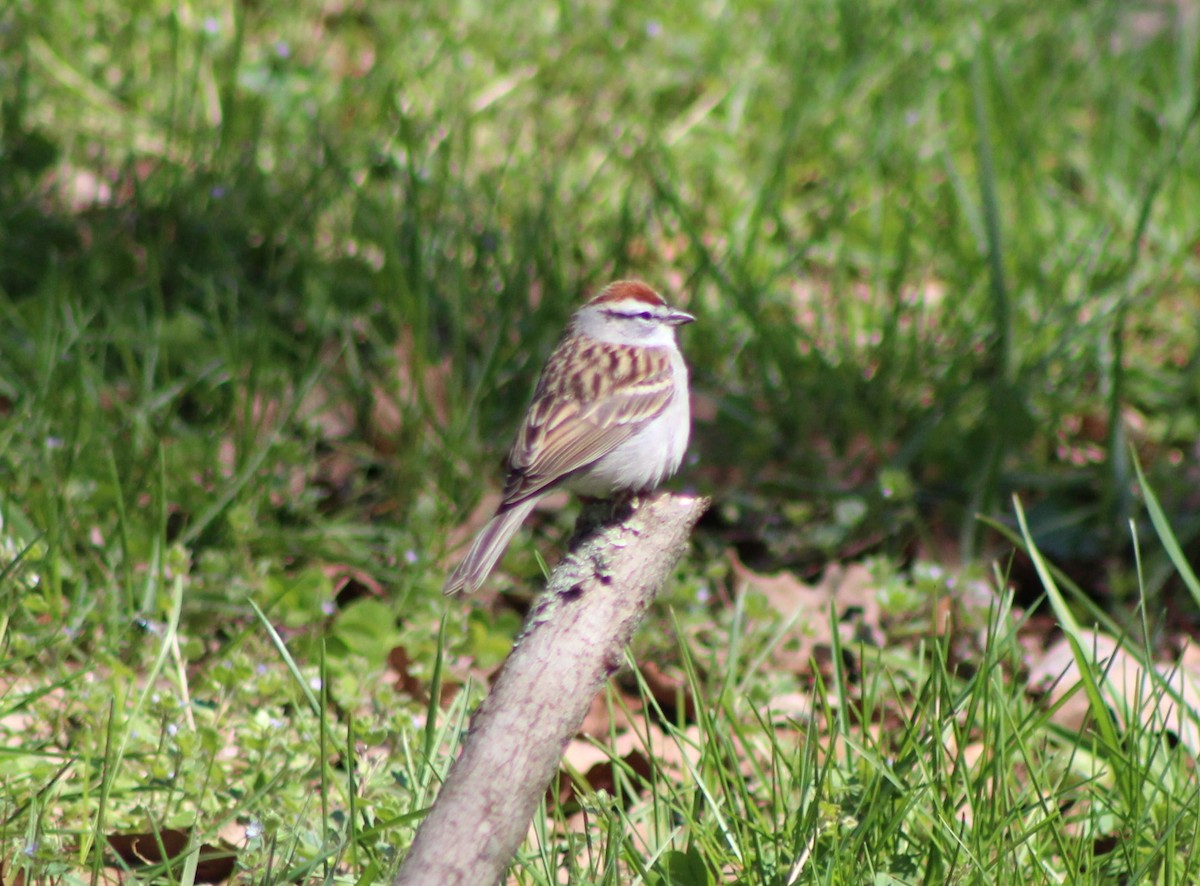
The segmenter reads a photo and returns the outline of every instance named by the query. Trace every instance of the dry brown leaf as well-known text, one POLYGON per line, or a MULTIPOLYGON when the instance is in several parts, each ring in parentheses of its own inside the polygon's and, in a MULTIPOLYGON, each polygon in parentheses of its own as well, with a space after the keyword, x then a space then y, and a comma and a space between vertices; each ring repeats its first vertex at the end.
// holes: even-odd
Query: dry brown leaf
MULTIPOLYGON (((620 758, 620 767, 616 761, 607 760, 593 764, 583 777, 593 792, 604 791, 611 795, 617 795, 618 771, 626 767, 636 776, 631 781, 634 790, 639 790, 638 779, 648 780, 652 776, 653 766, 643 752, 635 749, 620 758)), ((573 782, 567 782, 572 791, 568 797, 560 797, 560 802, 568 802, 574 799, 573 782)), ((626 809, 631 803, 633 798, 626 796, 626 809)))
MULTIPOLYGON (((1186 653, 1178 665, 1156 664, 1154 677, 1145 668, 1141 660, 1121 646, 1116 639, 1096 631, 1084 630, 1078 636, 1085 652, 1103 678, 1102 689, 1106 702, 1124 729, 1132 719, 1175 735, 1194 756, 1200 757, 1200 672, 1182 662, 1192 660, 1186 653)), ((1066 636, 1056 640, 1030 668, 1028 686, 1033 693, 1048 693, 1050 704, 1060 704, 1052 718, 1057 724, 1073 730, 1081 730, 1091 713, 1086 694, 1078 687, 1082 677, 1066 636), (1063 701, 1072 692, 1072 697, 1063 701)))
MULTIPOLYGON (((697 726, 689 726, 684 730, 682 742, 671 739, 653 720, 641 719, 634 727, 618 734, 609 746, 591 740, 576 738, 569 743, 563 755, 563 763, 572 770, 587 774, 586 778, 596 791, 604 786, 593 781, 591 775, 593 771, 598 773, 614 759, 629 761, 639 757, 654 761, 657 770, 670 780, 683 781, 689 764, 698 764, 700 734, 697 726)), ((560 779, 560 802, 565 802, 565 797, 574 797, 574 786, 564 770, 560 779)), ((649 773, 643 773, 634 767, 645 778, 649 773)))
POLYGON ((737 593, 756 592, 764 596, 771 608, 779 612, 790 626, 772 656, 774 663, 785 670, 800 674, 811 673, 813 661, 823 671, 822 663, 828 663, 834 645, 830 624, 836 624, 842 646, 852 647, 862 642, 881 646, 885 640, 881 611, 876 598, 874 581, 866 568, 856 563, 846 568, 830 566, 821 582, 815 585, 806 584, 790 573, 784 572, 769 576, 753 572, 732 553, 730 559, 737 593))
POLYGON ((216 836, 219 842, 231 847, 235 847, 246 842, 246 824, 235 819, 228 819, 219 829, 216 836))
POLYGON ((382 584, 367 572, 349 565, 335 564, 326 564, 321 570, 330 578, 335 603, 339 609, 344 609, 354 602, 364 598, 386 599, 387 594, 382 584))
POLYGON ((796 691, 777 694, 771 697, 767 711, 773 723, 793 721, 800 722, 807 721, 814 713, 813 699, 810 693, 796 691))
POLYGON ((388 669, 395 674, 393 685, 397 692, 408 695, 420 702, 426 700, 423 684, 411 672, 412 660, 404 646, 396 646, 391 649, 387 657, 388 669))
POLYGON ((771 608, 786 615, 796 612, 808 612, 817 615, 827 612, 830 595, 828 587, 821 585, 807 585, 790 572, 783 572, 772 575, 757 573, 745 566, 732 550, 729 556, 732 572, 735 579, 737 593, 756 591, 764 596, 771 608))
MULTIPOLYGON (((1069 642, 1065 636, 1061 636, 1050 644, 1043 652, 1030 658, 1027 687, 1035 695, 1046 695, 1048 703, 1057 707, 1053 719, 1056 724, 1074 731, 1081 731, 1090 713, 1090 706, 1086 695, 1079 686, 1080 676, 1069 642)), ((1105 658, 1116 649, 1116 642, 1107 636, 1096 634, 1095 639, 1096 658, 1105 658)))
MULTIPOLYGON (((109 835, 106 842, 131 869, 173 861, 172 868, 175 878, 181 875, 183 864, 182 855, 187 848, 190 831, 165 827, 157 832, 109 835)), ((195 872, 195 883, 219 883, 229 878, 235 866, 237 854, 236 849, 226 846, 216 846, 206 843, 199 847, 200 859, 195 872)))
POLYGON ((682 673, 673 668, 668 672, 653 661, 639 662, 639 668, 648 690, 667 719, 675 724, 679 722, 679 709, 682 705, 684 721, 690 723, 696 720, 695 702, 686 679, 682 673))
POLYGON ((635 712, 641 709, 640 699, 622 691, 615 683, 610 681, 610 686, 614 692, 620 693, 623 698, 622 704, 609 704, 607 693, 601 690, 594 698, 577 734, 581 737, 592 736, 599 740, 613 732, 621 732, 629 729, 631 725, 630 718, 626 711, 635 712))
POLYGON ((7 871, 9 864, 7 860, 0 862, 0 886, 26 886, 26 878, 23 870, 17 870, 10 879, 7 875, 7 871))

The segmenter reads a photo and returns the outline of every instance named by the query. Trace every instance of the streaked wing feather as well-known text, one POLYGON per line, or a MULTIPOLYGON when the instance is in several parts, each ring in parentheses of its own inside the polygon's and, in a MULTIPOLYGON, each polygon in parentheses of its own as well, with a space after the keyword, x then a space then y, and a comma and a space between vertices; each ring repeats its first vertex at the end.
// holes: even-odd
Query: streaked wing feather
MULTIPOLYGON (((665 410, 674 391, 669 353, 664 349, 644 349, 639 360, 625 366, 613 360, 603 379, 591 378, 591 384, 582 384, 578 378, 563 371, 571 355, 560 347, 549 361, 510 454, 509 469, 503 500, 507 506, 542 492, 561 479, 584 468, 613 450, 665 410)), ((579 359, 589 359, 595 355, 578 354, 579 359)))

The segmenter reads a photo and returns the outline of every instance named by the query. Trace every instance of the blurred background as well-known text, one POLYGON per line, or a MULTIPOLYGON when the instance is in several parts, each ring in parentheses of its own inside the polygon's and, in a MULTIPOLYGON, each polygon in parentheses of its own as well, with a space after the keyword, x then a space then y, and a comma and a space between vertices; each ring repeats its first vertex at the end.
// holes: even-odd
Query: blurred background
POLYGON ((1199 586, 1185 568, 1200 559, 1200 8, 1191 0, 751 0, 548 2, 305 0, 8 0, 0 5, 0 870, 11 882, 54 882, 144 865, 151 847, 233 846, 220 881, 237 863, 246 882, 372 882, 391 874, 454 755, 470 711, 510 649, 545 565, 561 553, 579 506, 563 494, 538 511, 478 596, 448 601, 439 593, 447 571, 499 499, 505 454, 539 371, 574 308, 613 278, 640 277, 699 319, 681 332, 693 379, 694 443, 673 487, 714 497, 694 544, 635 639, 631 662, 603 693, 545 811, 552 835, 519 857, 514 882, 802 882, 882 881, 1195 881, 1197 654, 1199 586), (1036 545, 1060 573, 1061 594, 1022 552, 1036 545), (1111 670, 1136 700, 1113 700, 1111 670))
MULTIPOLYGON (((14 0, 0 11, 0 508, 11 548, 30 550, 72 622, 124 618, 147 604, 129 579, 122 594, 96 591, 175 545, 191 565, 210 618, 261 578, 315 563, 342 563, 408 606, 434 606, 444 570, 498 492, 506 448, 540 366, 574 306, 612 278, 640 276, 700 319, 683 333, 696 399, 695 445, 676 485, 715 496, 692 563, 699 575, 730 549, 751 567, 817 576, 828 563, 875 557, 972 565, 1010 556, 1011 544, 980 515, 1010 526, 1018 494, 1041 548, 1108 608, 1119 609, 1137 589, 1133 541, 1144 528, 1131 465, 1140 458, 1186 548, 1196 539, 1200 185, 1197 8, 1191 2, 881 2, 527 3, 203 2, 14 0)), ((1169 568, 1152 555, 1141 565, 1150 597, 1174 607, 1169 568)), ((511 585, 538 572, 528 532, 505 561, 511 585)), ((1019 559, 1004 566, 1026 603, 1039 594, 1019 559)), ((556 545, 570 525, 569 512, 540 518, 556 545)))

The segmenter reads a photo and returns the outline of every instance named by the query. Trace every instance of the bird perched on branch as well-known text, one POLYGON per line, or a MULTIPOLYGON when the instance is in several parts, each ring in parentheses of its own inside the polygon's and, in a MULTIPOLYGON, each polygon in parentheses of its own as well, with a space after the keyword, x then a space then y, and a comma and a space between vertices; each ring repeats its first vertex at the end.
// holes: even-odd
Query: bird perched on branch
POLYGON ((649 285, 639 281, 617 281, 608 286, 574 313, 560 342, 545 365, 509 456, 505 488, 499 509, 474 540, 464 560, 449 577, 443 589, 446 594, 474 591, 483 583, 538 500, 554 489, 565 488, 584 496, 607 498, 624 493, 647 493, 675 473, 681 462, 690 437, 689 374, 676 340, 676 328, 696 319, 690 314, 670 307, 649 285))

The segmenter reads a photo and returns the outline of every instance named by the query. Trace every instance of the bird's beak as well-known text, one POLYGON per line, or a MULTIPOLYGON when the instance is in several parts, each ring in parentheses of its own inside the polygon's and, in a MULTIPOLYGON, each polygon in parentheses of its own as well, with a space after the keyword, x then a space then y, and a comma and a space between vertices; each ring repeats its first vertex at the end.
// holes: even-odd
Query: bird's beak
POLYGON ((668 323, 673 326, 681 326, 695 321, 695 317, 688 313, 677 310, 672 310, 670 314, 665 318, 668 323))

